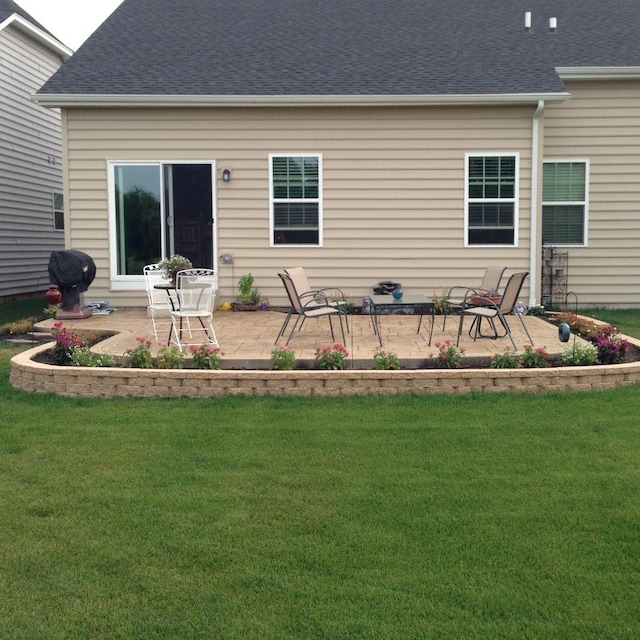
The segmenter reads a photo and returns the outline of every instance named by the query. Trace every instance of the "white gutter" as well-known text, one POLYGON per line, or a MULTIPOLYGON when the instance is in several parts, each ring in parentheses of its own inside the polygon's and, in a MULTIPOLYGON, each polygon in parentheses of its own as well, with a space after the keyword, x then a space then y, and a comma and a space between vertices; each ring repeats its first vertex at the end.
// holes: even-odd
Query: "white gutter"
POLYGON ((531 227, 530 238, 530 282, 529 307, 536 305, 536 294, 539 271, 537 256, 538 256, 538 195, 540 175, 539 174, 539 122, 544 110, 545 102, 540 100, 533 116, 532 128, 531 189, 531 205, 530 223, 531 227))
POLYGON ((640 67, 557 67, 556 71, 561 79, 609 79, 613 80, 628 79, 640 79, 640 67))
POLYGON ((39 93, 32 96, 32 100, 45 107, 239 107, 287 107, 332 106, 419 106, 440 105, 444 106, 508 104, 527 104, 543 101, 561 101, 570 98, 569 91, 545 94, 481 94, 447 95, 276 95, 272 96, 260 95, 168 95, 56 94, 39 93))

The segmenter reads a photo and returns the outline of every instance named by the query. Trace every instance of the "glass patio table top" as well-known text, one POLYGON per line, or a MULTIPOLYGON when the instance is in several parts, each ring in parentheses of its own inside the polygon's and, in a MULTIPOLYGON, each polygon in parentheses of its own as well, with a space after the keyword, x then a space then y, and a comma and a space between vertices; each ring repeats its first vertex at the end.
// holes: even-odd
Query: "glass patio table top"
POLYGON ((430 319, 429 328, 429 337, 428 344, 431 344, 435 314, 435 305, 433 301, 429 296, 422 294, 405 294, 401 298, 397 299, 390 295, 382 295, 381 294, 368 296, 371 301, 371 312, 374 330, 378 337, 381 348, 383 345, 380 316, 392 313, 394 309, 401 310, 400 313, 412 313, 420 316, 416 333, 420 333, 423 315, 428 315, 430 319))

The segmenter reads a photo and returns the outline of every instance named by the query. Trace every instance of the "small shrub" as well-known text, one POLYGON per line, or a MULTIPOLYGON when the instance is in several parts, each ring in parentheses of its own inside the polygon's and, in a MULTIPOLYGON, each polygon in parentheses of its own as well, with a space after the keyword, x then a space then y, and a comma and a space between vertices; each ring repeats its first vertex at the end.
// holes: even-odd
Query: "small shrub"
MULTIPOLYGON (((436 366, 439 368, 455 369, 462 368, 462 360, 464 356, 465 350, 464 348, 458 348, 453 341, 447 340, 442 343, 438 342, 434 344, 439 350, 436 356, 436 366)), ((434 357, 434 354, 430 354, 429 357, 434 357)))
POLYGON ((156 358, 156 368, 161 369, 182 369, 184 366, 185 354, 175 346, 171 347, 165 347, 161 348, 156 358))
POLYGON ((110 354, 106 353, 98 355, 93 354, 88 346, 82 346, 73 350, 70 362, 71 366, 82 367, 112 367, 116 365, 114 357, 110 354))
POLYGON ((280 346, 272 350, 269 365, 269 370, 279 370, 286 371, 295 369, 296 357, 294 351, 290 349, 287 345, 280 345, 280 346))
POLYGON ((544 306, 540 305, 535 305, 528 308, 528 315, 533 316, 543 316, 546 312, 546 310, 544 306))
POLYGON ((55 344, 53 350, 53 357, 55 362, 60 365, 66 365, 70 364, 74 350, 84 346, 81 338, 75 333, 68 330, 60 321, 52 327, 52 334, 55 340, 55 344))
POLYGON ((503 354, 495 354, 490 364, 490 368, 497 369, 514 369, 520 367, 520 356, 516 353, 508 349, 503 354))
POLYGON ((28 333, 33 330, 35 320, 34 316, 29 318, 5 324, 0 327, 0 334, 5 335, 20 335, 28 333))
POLYGON ((315 356, 317 362, 320 369, 325 370, 342 370, 345 366, 345 361, 349 354, 346 348, 341 343, 335 343, 334 345, 327 347, 321 347, 316 349, 315 356))
POLYGON ((598 351, 598 360, 603 364, 614 364, 624 362, 629 345, 628 341, 621 336, 615 327, 607 326, 600 330, 596 343, 596 347, 598 351))
POLYGON ((43 312, 45 316, 49 318, 53 318, 61 308, 61 304, 53 304, 55 305, 50 305, 43 309, 43 312))
POLYGON ((151 342, 145 338, 137 337, 138 346, 127 349, 126 354, 129 359, 129 367, 138 368, 148 369, 153 368, 153 360, 151 352, 151 342))
POLYGON ((575 313, 566 311, 555 315, 555 318, 558 324, 565 323, 569 325, 572 330, 576 330, 577 323, 579 318, 575 313))
POLYGON ((97 367, 98 363, 93 354, 88 347, 80 347, 73 350, 71 354, 70 361, 71 366, 82 367, 97 367))
POLYGON ((401 367, 400 361, 398 357, 395 353, 386 351, 379 349, 373 354, 374 369, 379 370, 399 370, 401 367))
POLYGON ((577 319, 575 329, 578 334, 582 337, 588 340, 595 341, 598 337, 602 329, 602 326, 593 321, 580 318, 577 319))
POLYGON ((101 367, 115 367, 116 363, 115 359, 113 355, 108 353, 104 353, 97 356, 98 366, 101 367))
POLYGON ((193 345, 190 349, 192 357, 192 365, 194 369, 213 370, 219 369, 221 364, 221 357, 223 354, 218 347, 211 347, 208 345, 201 345, 197 346, 193 345))
POLYGON ((435 313, 442 315, 446 313, 450 313, 452 311, 452 307, 449 301, 450 297, 448 294, 448 289, 444 286, 440 295, 434 293, 431 297, 432 302, 434 303, 435 313))
POLYGON ((534 349, 532 345, 524 345, 524 351, 520 356, 520 363, 523 368, 546 368, 550 366, 550 357, 546 351, 542 348, 538 348, 534 349))
POLYGON ((560 361, 563 366, 585 366, 597 364, 599 362, 598 357, 598 350, 596 346, 592 344, 575 343, 571 346, 567 346, 563 352, 560 361))

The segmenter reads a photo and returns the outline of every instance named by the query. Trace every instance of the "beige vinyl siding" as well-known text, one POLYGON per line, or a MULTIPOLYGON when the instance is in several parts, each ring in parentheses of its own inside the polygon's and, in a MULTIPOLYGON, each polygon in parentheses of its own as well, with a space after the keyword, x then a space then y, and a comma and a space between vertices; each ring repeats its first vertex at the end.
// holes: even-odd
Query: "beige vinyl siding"
POLYGON ((636 81, 575 81, 566 83, 573 97, 564 103, 549 105, 545 111, 544 159, 590 159, 588 241, 587 246, 558 249, 569 253, 568 289, 575 292, 582 306, 640 306, 640 83, 636 81))
POLYGON ((47 270, 51 250, 64 248, 64 233, 54 230, 52 191, 62 192, 62 156, 60 118, 60 111, 43 108, 29 99, 59 67, 62 61, 42 45, 12 26, 0 30, 0 297, 10 295, 41 291, 47 288, 49 281, 47 270))
POLYGON ((144 294, 110 289, 108 230, 107 171, 108 161, 216 161, 218 255, 232 253, 234 266, 218 263, 222 301, 234 298, 238 276, 251 270, 261 291, 274 305, 286 302, 277 271, 287 266, 304 265, 314 285, 337 284, 357 299, 371 293, 372 286, 382 279, 400 280, 406 292, 431 292, 447 285, 479 282, 488 263, 504 263, 511 271, 529 269, 531 126, 534 107, 457 108, 151 109, 67 109, 70 224, 67 230, 70 247, 89 253, 96 260, 97 274, 90 297, 107 299, 114 305, 145 304, 144 294), (518 153, 520 157, 519 247, 464 248, 465 152, 518 153), (323 159, 323 247, 269 247, 269 153, 321 154, 323 159), (220 174, 225 167, 232 171, 231 183, 223 184, 220 174))

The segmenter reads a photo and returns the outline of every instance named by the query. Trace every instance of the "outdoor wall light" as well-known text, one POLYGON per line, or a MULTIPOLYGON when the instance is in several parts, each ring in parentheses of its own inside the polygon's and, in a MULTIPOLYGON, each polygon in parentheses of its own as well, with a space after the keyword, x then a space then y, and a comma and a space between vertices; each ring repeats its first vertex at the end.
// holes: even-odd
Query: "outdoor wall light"
POLYGON ((233 262, 233 255, 228 253, 227 253, 220 256, 221 259, 224 264, 232 264, 233 262))
POLYGON ((229 183, 231 179, 231 171, 228 169, 224 169, 222 173, 222 179, 224 183, 229 183))

